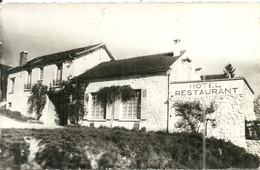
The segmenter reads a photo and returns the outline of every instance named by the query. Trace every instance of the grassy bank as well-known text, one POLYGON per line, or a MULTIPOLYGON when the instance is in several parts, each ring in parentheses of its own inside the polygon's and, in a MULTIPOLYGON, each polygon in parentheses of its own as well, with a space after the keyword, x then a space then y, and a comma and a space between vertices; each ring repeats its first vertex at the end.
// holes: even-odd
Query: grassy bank
MULTIPOLYGON (((29 145, 28 141, 34 139, 39 142, 33 161, 42 168, 61 169, 72 168, 70 169, 83 168, 89 169, 92 168, 97 168, 101 169, 106 168, 171 168, 195 168, 202 169, 202 139, 201 135, 195 134, 178 133, 168 134, 161 132, 154 132, 132 131, 120 128, 115 128, 111 129, 107 128, 81 128, 72 127, 70 128, 45 130, 41 129, 24 130, 18 129, 2 129, 1 145, 2 153, 1 164, 1 168, 5 169, 9 167, 13 169, 19 169, 23 167, 27 167, 33 168, 31 157, 32 151, 29 145)), ((246 153, 244 149, 236 146, 231 143, 211 138, 207 140, 207 168, 255 168, 259 167, 259 158, 253 155, 246 153)))
POLYGON ((27 117, 23 116, 20 112, 16 111, 11 111, 7 109, 1 108, 0 109, 0 115, 3 116, 10 118, 16 121, 23 122, 37 123, 41 123, 39 120, 35 120, 37 119, 31 117, 27 117))

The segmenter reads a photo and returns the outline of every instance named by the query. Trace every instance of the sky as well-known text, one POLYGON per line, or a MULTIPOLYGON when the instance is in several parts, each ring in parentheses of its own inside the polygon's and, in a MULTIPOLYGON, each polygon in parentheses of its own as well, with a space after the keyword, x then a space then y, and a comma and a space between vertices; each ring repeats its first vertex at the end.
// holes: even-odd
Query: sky
POLYGON ((226 64, 231 63, 236 70, 236 76, 245 77, 255 92, 255 96, 260 94, 260 3, 74 3, 43 3, 39 4, 29 3, 7 3, 1 5, 1 27, 2 51, 1 63, 14 66, 17 66, 19 62, 19 53, 24 50, 28 51, 28 60, 43 55, 104 42, 112 52, 116 59, 120 59, 171 51, 173 50, 173 39, 181 39, 181 48, 187 50, 188 57, 193 60, 197 67, 202 67, 202 74, 221 74, 226 64))

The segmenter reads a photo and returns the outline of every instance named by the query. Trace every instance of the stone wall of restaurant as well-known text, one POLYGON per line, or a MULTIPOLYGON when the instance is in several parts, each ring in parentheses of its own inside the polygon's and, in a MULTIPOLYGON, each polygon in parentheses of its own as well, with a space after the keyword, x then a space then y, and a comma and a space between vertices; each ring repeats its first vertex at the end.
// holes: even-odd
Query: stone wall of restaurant
POLYGON ((260 160, 260 141, 258 140, 246 140, 247 148, 246 146, 246 151, 248 151, 250 153, 257 155, 259 158, 260 160))
MULTIPOLYGON (((253 94, 249 88, 246 84, 243 79, 239 80, 228 80, 233 82, 234 86, 240 83, 240 94, 232 94, 210 95, 183 96, 181 97, 172 96, 171 101, 171 107, 176 100, 193 101, 200 101, 203 106, 209 106, 212 101, 215 107, 215 112, 210 115, 211 118, 215 119, 216 126, 213 128, 209 122, 207 128, 207 137, 213 137, 230 141, 235 144, 242 147, 246 147, 247 146, 245 138, 245 120, 255 120, 256 118, 253 109, 253 94)), ((180 117, 175 115, 175 110, 173 106, 171 109, 171 117, 170 119, 171 131, 180 131, 180 129, 175 128, 175 124, 180 121, 180 117)))
MULTIPOLYGON (((90 83, 86 89, 85 95, 86 94, 97 92, 100 88, 105 87, 109 87, 114 85, 117 86, 130 85, 134 89, 146 90, 147 106, 146 115, 144 119, 140 120, 126 120, 119 118, 122 113, 122 109, 119 108, 119 113, 114 114, 118 115, 113 122, 113 127, 118 126, 125 127, 129 129, 133 129, 135 122, 139 122, 140 129, 145 126, 147 130, 166 130, 167 120, 167 85, 168 85, 167 81, 167 77, 164 72, 164 74, 155 75, 151 76, 137 76, 127 77, 116 79, 112 79, 94 82, 90 83)), ((110 119, 98 120, 92 120, 88 117, 90 110, 85 117, 85 121, 82 123, 87 126, 94 122, 94 127, 105 126, 110 126, 111 121, 110 119)), ((89 105, 86 102, 85 106, 89 105)), ((110 112, 106 114, 111 114, 110 112)), ((109 110, 106 111, 109 112, 109 110)))

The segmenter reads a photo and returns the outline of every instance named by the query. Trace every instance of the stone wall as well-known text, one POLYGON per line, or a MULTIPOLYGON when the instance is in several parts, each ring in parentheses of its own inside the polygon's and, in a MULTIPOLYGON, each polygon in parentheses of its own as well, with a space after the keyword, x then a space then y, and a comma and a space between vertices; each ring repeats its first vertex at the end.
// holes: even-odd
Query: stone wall
MULTIPOLYGON (((148 76, 144 76, 126 77, 117 79, 113 79, 100 81, 90 83, 86 89, 86 94, 91 93, 97 92, 100 88, 105 87, 109 87, 115 85, 123 86, 124 85, 130 85, 134 89, 147 89, 147 107, 146 118, 140 122, 140 128, 144 127, 148 130, 166 130, 167 120, 167 91, 168 79, 164 72, 163 74, 148 76)), ((113 126, 122 126, 131 129, 133 128, 134 124, 137 120, 133 120, 131 121, 120 119, 113 121, 113 126)), ((110 126, 110 120, 97 121, 85 120, 82 124, 89 126, 90 123, 94 122, 94 126, 97 127, 101 125, 104 126, 110 126)), ((88 114, 87 112, 85 117, 86 119, 88 114)), ((85 106, 89 105, 86 102, 85 106)), ((121 114, 123 113, 119 113, 119 115, 121 114)))
MULTIPOLYGON (((253 120, 256 118, 253 109, 253 95, 249 88, 246 84, 243 79, 239 80, 228 80, 233 81, 235 85, 242 82, 241 90, 244 94, 236 94, 214 95, 191 96, 181 97, 173 97, 171 101, 171 106, 176 100, 193 101, 200 101, 204 105, 208 107, 212 101, 215 106, 215 112, 211 116, 211 118, 215 119, 216 127, 214 128, 208 123, 207 130, 207 137, 214 137, 225 140, 230 141, 235 144, 242 147, 246 147, 247 146, 245 138, 245 120, 253 120)), ((180 131, 174 127, 174 124, 179 121, 179 117, 175 116, 175 110, 172 106, 171 111, 171 131, 180 131)))
MULTIPOLYGON (((148 130, 154 130, 154 131, 167 129, 167 107, 168 85, 168 76, 166 72, 163 73, 143 76, 127 76, 120 78, 109 79, 101 80, 96 80, 96 82, 90 83, 86 89, 86 97, 90 93, 97 92, 100 88, 105 87, 109 87, 115 85, 119 85, 121 86, 126 85, 130 85, 134 89, 147 89, 147 112, 146 119, 141 121, 137 121, 140 123, 140 128, 144 127, 148 130)), ((168 72, 170 75, 170 81, 195 80, 200 80, 199 74, 195 71, 195 67, 192 62, 187 60, 186 54, 185 54, 173 64, 168 72)), ((83 123, 84 125, 89 126, 93 122, 95 127, 104 126, 110 126, 110 120, 94 121, 90 121, 88 117, 88 113, 86 113, 85 120, 83 123)), ((122 126, 131 129, 134 125, 136 120, 130 121, 122 120, 119 116, 119 120, 113 121, 113 126, 122 126)), ((122 110, 119 109, 120 115, 122 110)), ((89 105, 86 102, 85 106, 89 105)))
POLYGON ((247 147, 246 148, 247 152, 251 153, 258 156, 260 160, 260 141, 258 140, 259 141, 255 140, 246 140, 247 147))

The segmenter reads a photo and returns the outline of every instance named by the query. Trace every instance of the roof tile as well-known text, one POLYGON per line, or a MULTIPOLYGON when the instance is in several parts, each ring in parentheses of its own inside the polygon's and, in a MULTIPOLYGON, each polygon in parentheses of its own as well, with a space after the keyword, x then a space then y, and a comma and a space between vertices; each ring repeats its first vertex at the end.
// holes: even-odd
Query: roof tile
POLYGON ((128 76, 132 75, 145 74, 149 74, 158 72, 167 71, 170 67, 180 56, 176 57, 173 57, 173 53, 172 52, 168 52, 168 53, 155 54, 155 55, 142 56, 133 58, 118 60, 110 61, 101 63, 79 76, 77 77, 80 79, 97 79, 115 77, 128 76))
POLYGON ((15 72, 28 68, 30 68, 41 65, 46 65, 58 62, 62 62, 65 61, 70 60, 77 55, 76 53, 84 52, 85 51, 90 50, 97 47, 97 48, 103 44, 97 44, 89 46, 73 49, 61 52, 51 54, 38 57, 35 58, 26 62, 27 63, 22 66, 18 66, 13 68, 9 70, 10 74, 11 72, 15 72))

